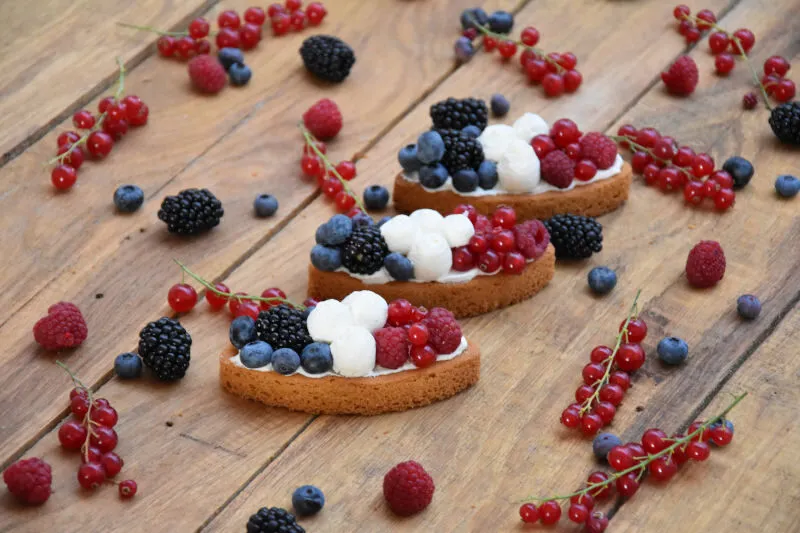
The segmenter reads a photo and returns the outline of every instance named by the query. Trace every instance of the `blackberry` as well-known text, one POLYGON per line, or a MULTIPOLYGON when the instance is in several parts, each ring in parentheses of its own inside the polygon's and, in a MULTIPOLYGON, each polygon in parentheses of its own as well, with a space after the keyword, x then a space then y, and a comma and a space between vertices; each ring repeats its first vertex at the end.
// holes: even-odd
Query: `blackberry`
POLYGON ((324 35, 316 35, 305 40, 300 49, 300 54, 307 70, 317 77, 327 81, 338 83, 343 81, 349 74, 356 59, 353 50, 345 43, 336 37, 324 35))
POLYGON ((544 224, 550 235, 552 243, 556 250, 556 257, 564 259, 583 259, 589 257, 593 254, 602 250, 602 226, 593 218, 569 214, 561 214, 546 220, 544 224))
POLYGON ((308 332, 305 319, 301 311, 282 304, 261 312, 255 323, 256 332, 259 339, 268 343, 275 350, 283 348, 290 348, 300 354, 305 346, 313 342, 308 332))
POLYGON ((772 110, 769 120, 769 123, 775 135, 781 142, 794 145, 800 145, 800 103, 795 102, 781 104, 772 110))
POLYGON ((168 232, 182 235, 195 235, 209 230, 218 225, 224 213, 221 202, 208 189, 187 189, 180 192, 175 196, 167 196, 163 201, 157 217, 168 225, 168 232))
POLYGON ((452 97, 432 105, 430 109, 430 114, 435 129, 455 129, 460 130, 469 125, 474 125, 482 130, 487 126, 488 120, 488 108, 484 100, 473 98, 457 99, 452 97))
POLYGON ((138 353, 144 363, 161 381, 173 381, 183 378, 190 363, 190 352, 192 341, 191 337, 177 320, 163 317, 158 320, 150 323, 142 329, 139 335, 138 353))
POLYGON ((296 517, 284 509, 275 507, 271 508, 264 507, 250 517, 247 523, 246 529, 247 533, 305 533, 305 529, 296 523, 296 517))
POLYGON ((469 169, 477 171, 484 159, 484 155, 482 147, 478 141, 470 137, 459 130, 452 129, 436 130, 443 140, 445 145, 445 153, 440 162, 448 169, 450 176, 461 170, 469 169))
POLYGON ((369 275, 380 270, 389 251, 388 247, 378 227, 374 226, 362 226, 354 229, 342 246, 342 263, 350 272, 369 275))

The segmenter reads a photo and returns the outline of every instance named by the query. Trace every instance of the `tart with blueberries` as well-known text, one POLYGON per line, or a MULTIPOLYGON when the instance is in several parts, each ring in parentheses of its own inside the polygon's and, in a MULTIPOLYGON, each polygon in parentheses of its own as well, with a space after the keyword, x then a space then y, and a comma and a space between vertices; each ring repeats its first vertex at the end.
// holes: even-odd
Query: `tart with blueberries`
POLYGON ((230 334, 232 347, 220 356, 220 382, 228 392, 272 406, 316 414, 349 414, 372 415, 423 406, 452 396, 476 383, 480 374, 480 352, 476 345, 467 341, 453 313, 443 308, 421 309, 404 299, 388 302, 373 291, 358 291, 341 300, 329 299, 301 311, 283 303, 261 312, 258 319, 239 317, 232 323, 230 334))
POLYGON ((555 252, 545 225, 536 219, 519 222, 513 208, 501 206, 489 217, 478 213, 473 206, 461 205, 446 217, 431 209, 419 209, 409 214, 387 217, 376 223, 368 216, 359 214, 352 218, 337 214, 316 230, 316 245, 311 249, 308 285, 308 296, 317 299, 341 299, 355 291, 370 289, 388 300, 404 298, 424 308, 445 307, 459 317, 478 315, 530 298, 551 280, 554 274, 555 252))
POLYGON ((471 203, 482 214, 490 214, 503 204, 514 207, 520 220, 543 219, 566 213, 587 216, 598 216, 614 210, 627 200, 632 176, 632 168, 620 157, 615 142, 598 132, 582 133, 573 121, 563 118, 550 126, 538 115, 526 112, 511 125, 501 124, 487 125, 487 107, 482 100, 471 98, 459 100, 451 98, 431 106, 432 128, 418 136, 416 144, 408 144, 399 151, 398 158, 402 171, 395 177, 393 199, 397 212, 408 213, 425 207, 449 214, 458 204, 471 203))

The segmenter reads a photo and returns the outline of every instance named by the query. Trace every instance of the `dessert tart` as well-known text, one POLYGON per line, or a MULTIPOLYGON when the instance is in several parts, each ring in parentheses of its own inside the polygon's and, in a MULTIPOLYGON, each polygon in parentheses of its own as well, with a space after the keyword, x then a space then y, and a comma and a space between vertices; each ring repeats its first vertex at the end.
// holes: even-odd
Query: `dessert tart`
POLYGON ((474 99, 457 100, 452 98, 431 106, 433 128, 419 136, 416 143, 403 147, 397 156, 403 170, 395 177, 393 199, 397 212, 407 213, 423 208, 434 209, 443 214, 452 212, 458 204, 471 203, 481 214, 490 214, 503 204, 513 207, 521 220, 549 218, 557 214, 568 213, 587 216, 598 216, 614 210, 628 198, 632 169, 617 152, 616 144, 603 134, 594 132, 583 134, 572 120, 562 119, 549 126, 541 116, 526 112, 512 124, 487 125, 484 102, 474 99))
POLYGON ((536 219, 518 223, 514 209, 506 206, 498 208, 490 218, 477 212, 473 206, 461 205, 446 217, 431 209, 419 209, 410 214, 384 218, 376 224, 368 216, 358 215, 352 219, 338 214, 317 229, 315 245, 310 255, 308 295, 314 299, 342 298, 354 291, 369 289, 389 300, 404 298, 424 308, 445 307, 459 317, 473 316, 511 305, 531 297, 548 283, 554 275, 555 252, 545 225, 536 219))
POLYGON ((232 347, 220 356, 220 380, 224 389, 236 395, 261 402, 267 405, 316 414, 348 414, 373 415, 423 406, 452 396, 476 383, 480 373, 480 352, 476 345, 466 340, 453 314, 444 308, 420 309, 401 299, 389 303, 373 291, 357 291, 342 300, 327 299, 303 311, 282 303, 261 312, 257 320, 247 317, 239 317, 231 326, 232 347))

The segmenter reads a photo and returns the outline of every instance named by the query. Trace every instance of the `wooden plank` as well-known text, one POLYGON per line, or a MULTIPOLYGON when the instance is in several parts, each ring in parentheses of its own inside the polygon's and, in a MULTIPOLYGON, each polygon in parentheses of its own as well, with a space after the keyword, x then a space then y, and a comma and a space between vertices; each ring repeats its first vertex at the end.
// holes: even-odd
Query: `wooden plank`
POLYGON ((729 416, 735 425, 734 442, 719 451, 713 450, 711 458, 702 464, 695 464, 685 470, 662 491, 645 487, 613 517, 611 529, 617 533, 667 530, 676 523, 691 524, 692 531, 719 531, 788 533, 797 531, 800 469, 796 457, 800 444, 800 427, 796 422, 800 395, 797 388, 797 377, 800 373, 800 353, 797 349, 800 338, 800 306, 795 305, 775 331, 742 366, 703 412, 704 416, 712 416, 730 400, 730 395, 747 391, 749 395, 729 416))
POLYGON ((35 9, 25 0, 6 0, 0 6, 0 20, 5 21, 4 34, 0 42, 0 112, 7 127, 0 132, 0 167, 20 153, 28 145, 85 103, 112 80, 116 69, 114 58, 118 56, 126 62, 137 63, 149 53, 149 47, 157 38, 156 34, 123 30, 116 24, 119 20, 168 29, 181 23, 188 24, 188 20, 212 6, 218 0, 194 0, 178 3, 161 0, 147 0, 142 2, 49 0, 36 3, 35 9))

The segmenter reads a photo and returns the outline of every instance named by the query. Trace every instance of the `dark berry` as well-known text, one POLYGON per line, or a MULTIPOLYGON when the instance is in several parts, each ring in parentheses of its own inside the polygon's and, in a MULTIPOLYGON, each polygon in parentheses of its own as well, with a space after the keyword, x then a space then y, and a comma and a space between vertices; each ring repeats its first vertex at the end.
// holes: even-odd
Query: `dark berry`
POLYGON ((420 168, 419 173, 419 181, 422 186, 429 189, 436 189, 442 186, 446 181, 449 175, 447 169, 441 163, 433 165, 425 165, 420 168))
POLYGON ((480 143, 477 139, 473 139, 462 133, 462 130, 450 129, 446 130, 437 130, 444 143, 445 151, 441 158, 441 162, 452 176, 460 170, 469 169, 476 171, 484 160, 484 155, 482 147, 480 143))
POLYGON ((232 321, 229 330, 229 338, 232 345, 238 349, 240 349, 247 344, 258 339, 254 319, 248 316, 239 316, 232 321))
POLYGON ((278 202, 276 198, 269 194, 259 194, 254 201, 254 210, 257 217, 262 218, 269 217, 275 214, 278 208, 278 202))
POLYGON ((485 128, 488 122, 488 109, 484 100, 473 98, 457 99, 452 97, 434 104, 430 107, 430 115, 435 129, 440 130, 450 130, 455 129, 460 130, 469 125, 473 125, 477 127, 481 130, 485 128))
POLYGON ((777 194, 782 197, 789 198, 796 196, 800 190, 800 181, 797 177, 790 175, 780 175, 776 180, 774 186, 777 194))
POLYGON ((144 201, 144 194, 141 188, 135 185, 124 185, 119 187, 115 190, 113 200, 116 207, 120 212, 130 213, 139 209, 142 205, 144 201))
POLYGON ((178 321, 164 317, 156 321, 150 323, 139 333, 139 340, 138 351, 144 363, 161 381, 173 381, 183 378, 190 363, 190 355, 192 340, 189 334, 178 321))
POLYGON ((408 281, 414 277, 413 263, 408 258, 397 252, 393 252, 388 254, 384 260, 384 266, 393 279, 400 281, 408 281))
POLYGON ((246 526, 247 533, 305 533, 305 529, 296 523, 296 517, 282 508, 265 508, 260 509, 258 512, 250 516, 246 526))
POLYGON ((384 260, 389 253, 388 247, 381 233, 380 229, 374 226, 356 228, 342 246, 342 263, 350 272, 369 275, 378 271, 384 265, 384 260))
POLYGON ((115 373, 122 379, 131 379, 140 378, 142 371, 142 359, 135 353, 128 352, 119 355, 115 358, 114 365, 115 373))
POLYGON ((319 226, 315 234, 316 242, 327 246, 337 246, 343 244, 350 236, 353 230, 354 226, 352 219, 345 215, 341 214, 336 214, 329 221, 319 226))
POLYGON ((220 49, 218 53, 218 60, 227 72, 233 64, 244 64, 244 56, 241 50, 242 49, 229 47, 220 49))
POLYGON ((363 197, 364 203, 367 209, 372 210, 381 210, 385 209, 389 201, 389 192, 386 187, 378 185, 373 185, 368 187, 364 190, 363 197))
POLYGON ((676 337, 667 337, 658 342, 657 348, 657 353, 660 360, 664 363, 670 365, 679 365, 686 361, 688 354, 688 345, 684 340, 676 337))
POLYGON ((485 190, 493 189, 496 185, 498 181, 497 165, 496 162, 488 160, 484 160, 478 168, 478 176, 479 180, 478 183, 479 187, 485 190))
POLYGON ((476 171, 469 168, 467 169, 458 170, 452 177, 453 188, 460 192, 472 192, 477 189, 479 182, 479 177, 476 171))
POLYGON ((737 311, 740 317, 746 320, 753 320, 758 317, 761 311, 761 304, 759 300, 756 296, 749 294, 744 294, 746 295, 739 296, 737 300, 737 311))
POLYGON ((593 254, 602 250, 602 226, 593 218, 569 214, 555 215, 543 223, 549 233, 558 258, 571 259, 583 259, 589 257, 593 254))
POLYGON ((317 244, 312 249, 310 253, 310 260, 313 266, 319 270, 323 271, 332 272, 338 270, 342 265, 342 257, 341 250, 338 248, 317 244))
POLYGON ((514 18, 512 14, 508 12, 499 10, 491 14, 488 21, 489 27, 493 32, 507 34, 512 30, 514 22, 514 18))
POLYGON ((481 26, 485 26, 489 23, 489 18, 485 11, 481 8, 473 8, 471 9, 467 9, 462 12, 460 18, 462 29, 466 30, 472 28, 476 28, 476 23, 481 26))
POLYGON ((290 375, 297 371, 301 364, 301 360, 300 357, 296 351, 290 348, 282 348, 273 352, 272 359, 273 370, 283 375, 290 375))
POLYGON ((800 145, 800 103, 795 102, 781 104, 772 110, 769 120, 770 127, 775 135, 781 142, 794 145, 800 145))
POLYGON ((491 98, 490 103, 492 114, 496 117, 501 117, 505 116, 508 112, 510 108, 510 104, 508 100, 501 94, 494 94, 491 98))
POLYGON ((208 231, 218 225, 224 213, 221 202, 208 189, 187 189, 174 196, 167 196, 163 201, 157 217, 167 224, 169 232, 181 235, 193 235, 208 231))
POLYGON ((417 157, 417 146, 414 144, 409 144, 402 148, 398 153, 398 161, 405 172, 409 173, 414 172, 419 170, 421 163, 417 157))
POLYGON ((266 366, 272 362, 273 350, 269 344, 263 341, 257 340, 246 344, 242 347, 239 355, 241 363, 247 368, 261 368, 266 366))
POLYGON ((311 374, 320 374, 332 370, 333 362, 329 344, 320 342, 315 342, 306 346, 303 350, 300 356, 302 369, 311 374))
POLYGON ((416 156, 420 163, 427 165, 435 163, 441 160, 445 153, 446 148, 443 140, 440 134, 436 131, 426 131, 418 137, 416 148, 416 156))
POLYGON ((325 501, 322 491, 316 487, 311 485, 306 485, 298 488, 293 492, 292 499, 292 504, 296 512, 300 516, 309 516, 317 513, 323 508, 325 501))
POLYGON ((594 438, 592 446, 593 452, 598 460, 605 462, 608 454, 613 447, 622 445, 621 439, 615 435, 610 433, 600 433, 594 438))
POLYGON ((228 68, 228 73, 230 81, 233 86, 244 86, 249 82, 252 76, 252 72, 249 66, 239 63, 235 63, 228 68))
POLYGON ((316 35, 304 40, 299 53, 307 70, 317 77, 326 81, 337 83, 344 81, 348 76, 355 61, 354 51, 345 43, 336 37, 324 35, 316 35))
POLYGON ((273 365, 278 351, 282 348, 291 348, 296 354, 301 353, 307 345, 313 342, 308 332, 303 312, 290 307, 285 304, 280 304, 260 313, 255 325, 258 338, 268 343, 276 350, 273 354, 273 365))
POLYGON ((754 168, 750 161, 738 156, 733 156, 726 160, 722 167, 733 179, 733 183, 734 189, 740 189, 746 186, 750 181, 754 173, 754 168))
POLYGON ((588 283, 591 290, 596 294, 606 294, 614 288, 617 282, 617 277, 614 271, 606 267, 595 267, 588 273, 588 283))

